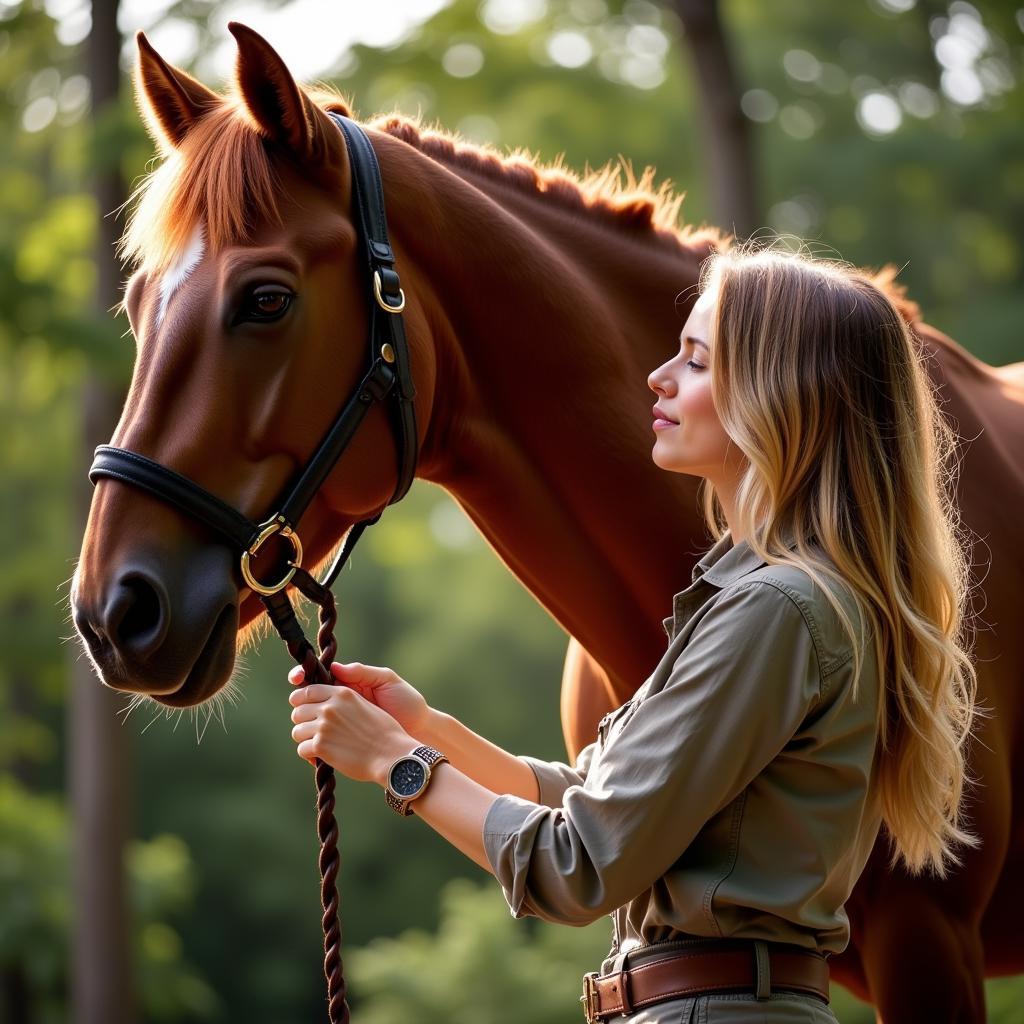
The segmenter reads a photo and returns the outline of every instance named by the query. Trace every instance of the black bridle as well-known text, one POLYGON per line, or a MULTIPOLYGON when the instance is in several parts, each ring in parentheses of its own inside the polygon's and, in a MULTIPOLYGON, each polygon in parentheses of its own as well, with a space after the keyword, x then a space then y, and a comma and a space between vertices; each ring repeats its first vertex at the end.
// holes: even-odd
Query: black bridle
MULTIPOLYGON (((240 554, 243 580, 267 602, 291 582, 302 559, 302 547, 295 527, 348 445, 371 405, 392 395, 395 400, 388 406, 398 443, 398 480, 390 505, 406 495, 415 476, 418 442, 413 400, 415 395, 401 310, 405 303, 388 235, 380 173, 373 147, 362 128, 344 115, 329 114, 342 131, 350 158, 353 198, 363 253, 374 298, 370 305, 369 344, 369 368, 310 459, 287 489, 271 515, 257 523, 190 479, 139 453, 109 445, 98 445, 88 479, 112 478, 130 483, 175 506, 214 529, 240 554), (259 582, 250 570, 250 560, 270 537, 277 533, 292 544, 293 556, 283 577, 270 585, 259 582)), ((384 509, 353 526, 321 585, 330 588, 349 558, 364 529, 379 519, 384 509)))
MULTIPOLYGON (((248 586, 262 598, 270 619, 296 661, 304 666, 306 682, 334 682, 328 668, 337 648, 333 633, 336 620, 335 603, 330 588, 350 556, 364 529, 378 520, 384 509, 354 525, 324 579, 318 583, 301 565, 302 547, 296 529, 301 517, 347 447, 373 402, 384 402, 397 439, 398 480, 388 506, 405 496, 414 479, 419 449, 413 401, 415 395, 402 316, 405 301, 388 236, 380 171, 370 140, 360 126, 342 114, 330 113, 344 137, 349 156, 354 210, 373 299, 370 303, 369 368, 303 469, 296 476, 270 516, 258 523, 188 478, 139 453, 109 445, 97 446, 89 478, 94 485, 101 477, 133 484, 201 521, 226 540, 239 555, 242 576, 248 586), (277 533, 293 547, 288 569, 275 583, 265 584, 254 577, 249 563, 266 541, 277 533), (302 632, 286 590, 290 583, 319 605, 318 655, 302 632)), ((329 765, 316 757, 317 825, 321 848, 319 860, 329 1018, 332 1024, 348 1024, 349 1014, 340 953, 341 936, 336 883, 340 862, 337 850, 338 830, 334 815, 334 771, 329 765)))

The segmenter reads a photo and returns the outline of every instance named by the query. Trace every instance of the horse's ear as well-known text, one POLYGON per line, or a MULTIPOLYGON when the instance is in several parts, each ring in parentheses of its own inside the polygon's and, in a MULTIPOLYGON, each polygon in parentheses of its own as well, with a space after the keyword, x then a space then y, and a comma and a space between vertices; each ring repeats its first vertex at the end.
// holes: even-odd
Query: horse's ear
POLYGON ((239 89, 249 111, 263 133, 291 151, 300 160, 324 159, 327 154, 327 119, 298 86, 282 59, 266 40, 253 30, 237 22, 229 22, 228 26, 238 45, 236 76, 239 89))
POLYGON ((221 97, 183 71, 166 64, 142 33, 136 35, 140 57, 136 68, 136 88, 144 116, 157 138, 174 148, 179 146, 196 120, 221 102, 221 97))

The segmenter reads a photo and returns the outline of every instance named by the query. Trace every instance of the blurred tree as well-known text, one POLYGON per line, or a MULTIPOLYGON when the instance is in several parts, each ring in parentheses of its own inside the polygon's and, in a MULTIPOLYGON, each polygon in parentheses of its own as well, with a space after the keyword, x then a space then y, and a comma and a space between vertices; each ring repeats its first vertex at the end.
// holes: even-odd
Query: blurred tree
MULTIPOLYGON (((98 684, 87 659, 75 658, 70 664, 69 739, 69 792, 73 811, 75 855, 73 859, 74 903, 71 957, 72 975, 72 1015, 77 1024, 130 1024, 137 1019, 136 996, 128 896, 125 883, 124 850, 132 831, 130 762, 126 734, 115 716, 120 702, 116 694, 98 684)), ((119 58, 121 39, 117 24, 118 0, 94 0, 86 55, 94 124, 101 127, 117 111, 121 77, 119 58)), ((96 445, 110 437, 124 396, 93 371, 82 382, 83 409, 81 463, 86 466, 96 445)), ((120 300, 120 269, 115 258, 116 228, 112 217, 100 216, 93 259, 97 271, 94 302, 100 316, 120 300)), ((93 197, 100 213, 116 210, 127 198, 117 155, 94 148, 93 197)), ((80 476, 75 490, 80 520, 84 529, 91 498, 91 485, 80 476)))
POLYGON ((689 59, 692 64, 698 87, 697 107, 706 156, 706 173, 712 184, 714 200, 714 218, 720 226, 742 238, 750 234, 761 222, 756 193, 757 170, 754 163, 751 123, 741 109, 740 97, 742 90, 737 78, 730 43, 724 30, 717 0, 674 0, 673 7, 683 26, 689 59))
POLYGON ((740 100, 744 111, 757 125, 755 148, 768 227, 812 240, 812 249, 863 265, 896 264, 927 319, 984 360, 997 364, 1024 358, 1019 326, 1024 300, 1020 286, 1022 229, 1024 225, 1024 141, 1019 128, 1024 112, 1019 16, 1014 4, 993 0, 929 0, 872 0, 846 5, 809 5, 790 0, 769 6, 750 0, 729 0, 723 11, 736 45, 737 64, 748 89, 740 100))

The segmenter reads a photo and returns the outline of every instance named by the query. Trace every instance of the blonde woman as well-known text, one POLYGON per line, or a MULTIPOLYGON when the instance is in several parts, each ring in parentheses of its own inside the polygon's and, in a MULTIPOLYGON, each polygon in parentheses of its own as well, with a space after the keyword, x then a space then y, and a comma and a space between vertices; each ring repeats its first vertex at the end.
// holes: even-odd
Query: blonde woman
POLYGON ((302 669, 291 670, 293 735, 300 757, 323 759, 351 778, 376 782, 399 814, 414 813, 499 880, 512 914, 580 926, 610 914, 614 943, 601 968, 583 979, 587 1020, 639 1022, 830 1021, 827 956, 845 949, 850 933, 844 905, 885 822, 895 864, 944 877, 960 846, 979 843, 964 827, 965 747, 973 723, 976 682, 966 643, 968 564, 951 500, 955 436, 942 418, 912 338, 890 299, 865 276, 846 267, 776 251, 735 250, 711 257, 675 356, 652 372, 654 460, 662 469, 703 477, 703 508, 714 542, 672 604, 666 654, 631 700, 603 719, 597 737, 571 765, 512 756, 428 704, 419 692, 389 669, 355 663, 332 666, 339 687, 302 686, 302 669))

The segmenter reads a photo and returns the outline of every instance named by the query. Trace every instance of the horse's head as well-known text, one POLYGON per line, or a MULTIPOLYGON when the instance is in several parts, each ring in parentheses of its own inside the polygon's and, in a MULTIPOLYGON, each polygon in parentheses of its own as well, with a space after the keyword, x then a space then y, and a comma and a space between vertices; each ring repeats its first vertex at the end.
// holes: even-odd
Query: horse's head
MULTIPOLYGON (((126 236, 126 249, 138 267, 127 285, 124 304, 138 348, 132 383, 112 444, 147 456, 191 479, 251 519, 260 520, 311 453, 366 370, 368 303, 350 208, 351 176, 345 141, 325 109, 346 110, 340 100, 315 100, 298 87, 280 58, 262 38, 243 26, 231 25, 239 48, 234 94, 222 97, 163 61, 140 33, 136 85, 141 109, 166 159, 147 181, 126 236)), ((210 698, 230 679, 239 640, 262 612, 257 595, 242 583, 234 552, 206 526, 141 489, 115 479, 98 480, 71 593, 75 624, 103 681, 112 688, 148 694, 167 706, 188 707, 210 698)), ((301 522, 306 565, 324 562, 348 527, 385 507, 395 490, 396 468, 394 433, 382 406, 375 403, 301 522)), ((417 405, 431 396, 421 386, 417 405)))

